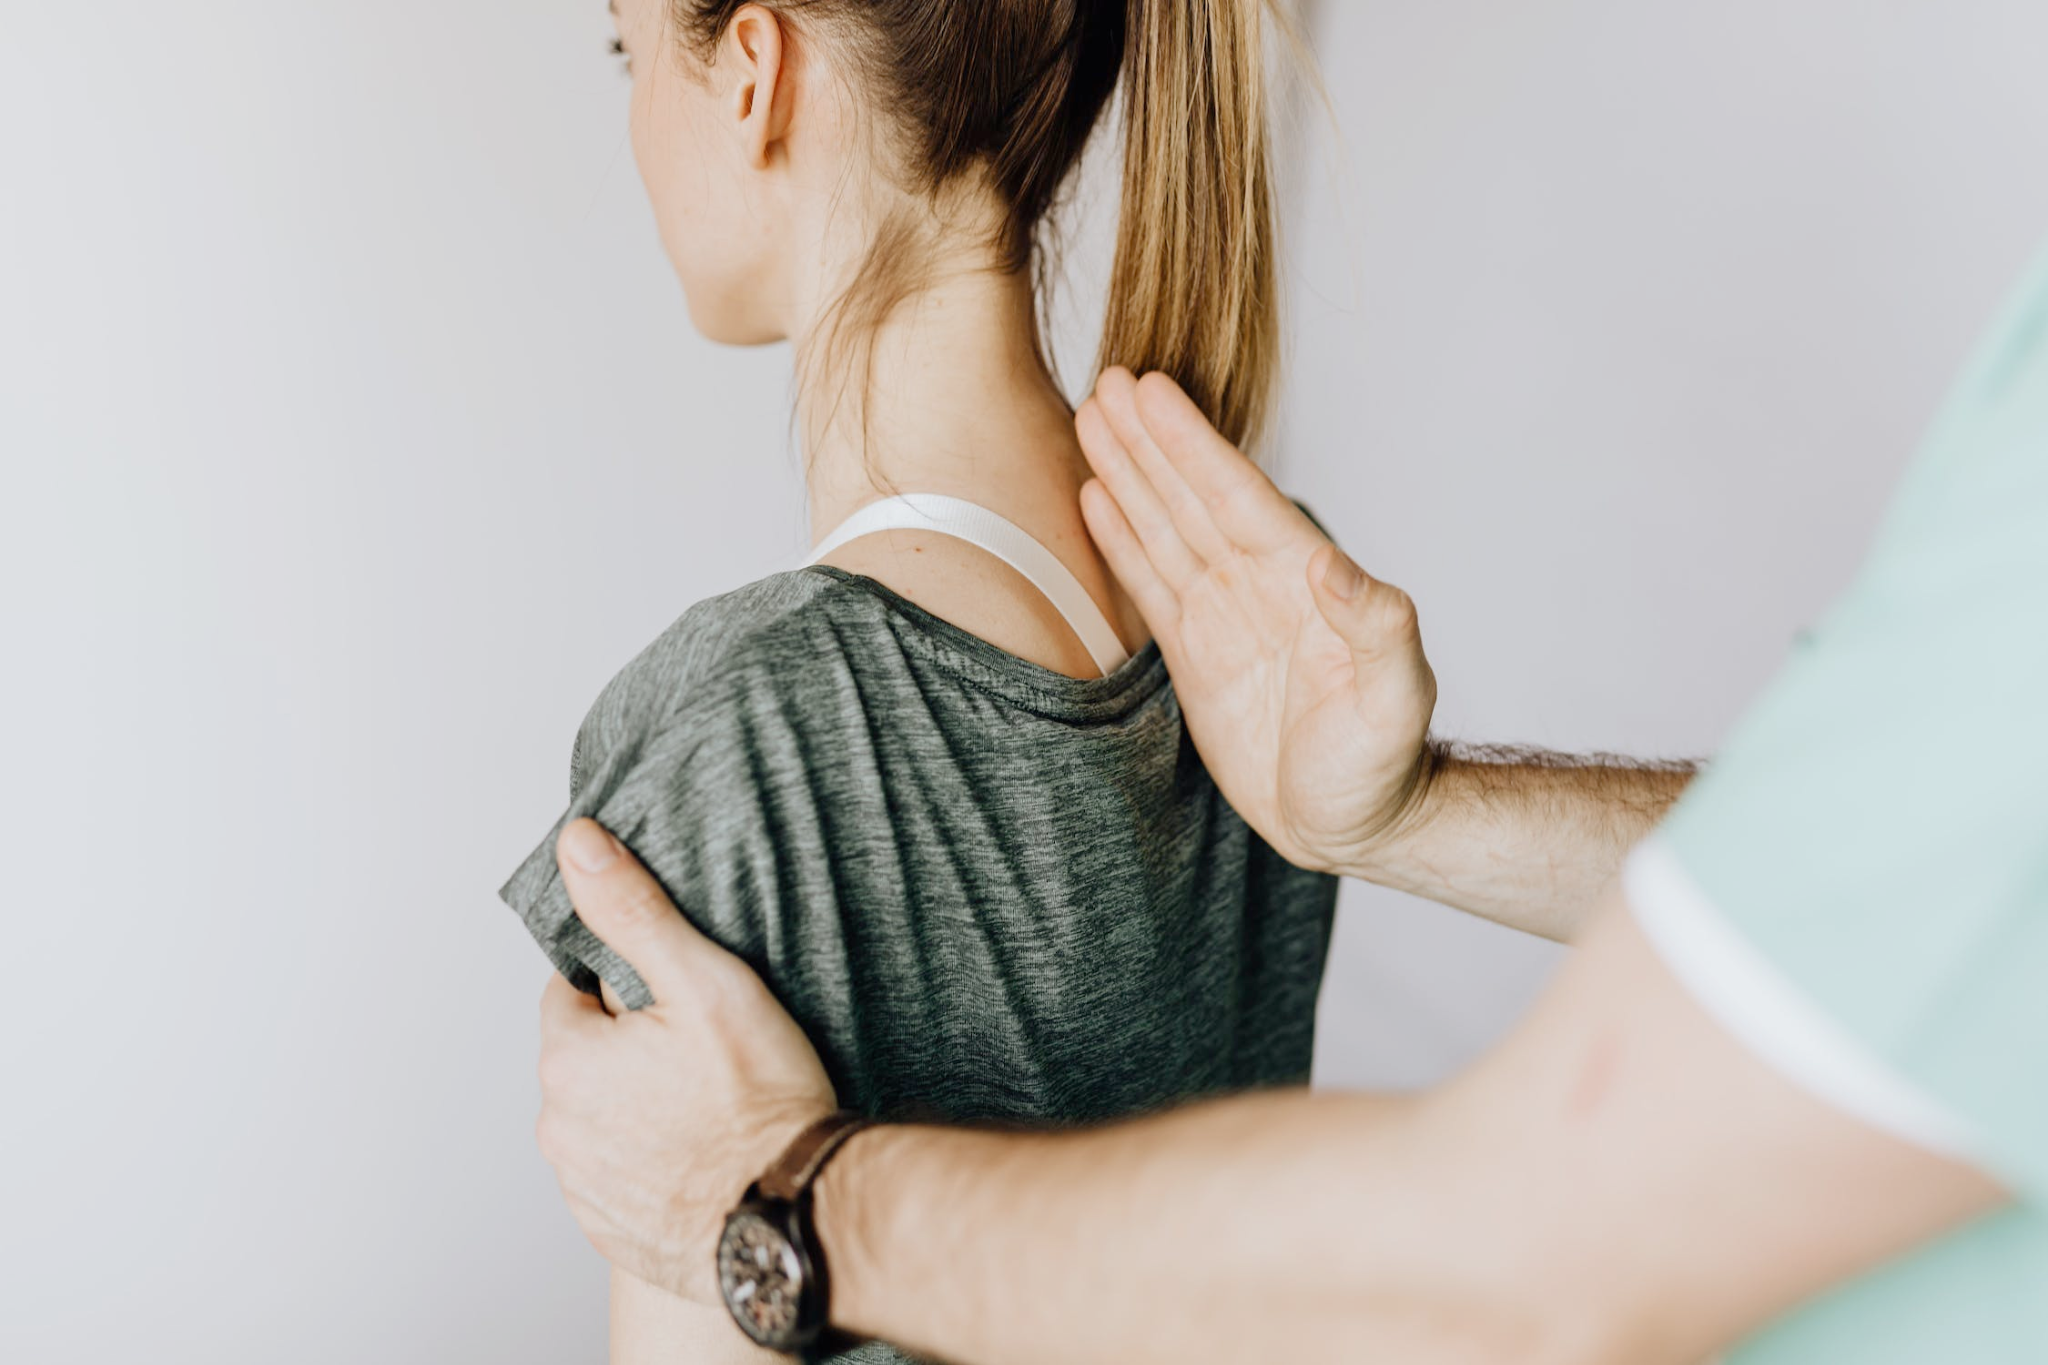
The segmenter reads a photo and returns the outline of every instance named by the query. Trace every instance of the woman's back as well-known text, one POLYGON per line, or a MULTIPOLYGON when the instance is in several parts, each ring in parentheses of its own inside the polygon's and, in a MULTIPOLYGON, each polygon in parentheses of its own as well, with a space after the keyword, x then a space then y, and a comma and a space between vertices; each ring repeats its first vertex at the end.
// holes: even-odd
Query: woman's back
MULTIPOLYGON (((1228 810, 1193 753, 1156 653, 1098 680, 1066 677, 1077 643, 1012 577, 926 546, 900 546, 905 575, 870 548, 828 569, 781 575, 694 609, 619 675, 588 717, 573 762, 571 815, 595 815, 645 860, 688 914, 761 970, 816 1040, 845 1102, 874 1113, 1072 1122, 1128 1112, 1219 1089, 1306 1078, 1334 886, 1284 865, 1228 810)), ((1039 242, 1117 88, 1126 149, 1113 274, 1103 302, 1102 362, 1172 373, 1237 442, 1257 432, 1277 384, 1279 290, 1264 93, 1266 0, 1139 0, 1116 5, 1043 0, 615 0, 635 161, 699 331, 727 344, 792 343, 797 421, 812 525, 836 526, 890 487, 958 497, 993 509, 1043 543, 1106 615, 1116 654, 1142 630, 1134 604, 1090 546, 1077 501, 1087 472, 1041 326, 1039 242)), ((504 891, 563 970, 587 990, 603 975, 628 1004, 645 1003, 641 983, 573 918, 545 841, 504 891)), ((698 1347, 684 1306, 614 1280, 614 1360, 633 1365, 736 1344, 728 1323, 698 1347)))
MULTIPOLYGON (((1244 826, 1216 791, 1188 740, 1159 655, 1149 648, 1108 678, 1079 681, 1023 661, 929 614, 870 578, 821 567, 775 576, 692 609, 613 680, 585 720, 572 763, 570 818, 591 815, 620 835, 704 929, 760 969, 814 1039, 846 1104, 876 1114, 1069 1123, 1126 1114, 1213 1091, 1306 1079, 1336 883, 1287 865, 1244 826)), ((644 987, 575 920, 555 870, 552 837, 535 850, 502 892, 562 970, 588 990, 600 974, 631 1005, 646 1003, 644 987)))

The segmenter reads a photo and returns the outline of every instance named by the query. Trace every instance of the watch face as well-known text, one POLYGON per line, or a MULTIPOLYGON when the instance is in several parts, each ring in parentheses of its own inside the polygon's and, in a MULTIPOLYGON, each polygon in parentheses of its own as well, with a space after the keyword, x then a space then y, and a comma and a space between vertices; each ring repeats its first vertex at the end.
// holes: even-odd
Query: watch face
POLYGON ((729 1217, 718 1249, 717 1266, 722 1295, 732 1314, 755 1341, 768 1347, 785 1349, 799 1336, 806 1285, 803 1265, 788 1236, 778 1224, 754 1212, 743 1209, 729 1217))

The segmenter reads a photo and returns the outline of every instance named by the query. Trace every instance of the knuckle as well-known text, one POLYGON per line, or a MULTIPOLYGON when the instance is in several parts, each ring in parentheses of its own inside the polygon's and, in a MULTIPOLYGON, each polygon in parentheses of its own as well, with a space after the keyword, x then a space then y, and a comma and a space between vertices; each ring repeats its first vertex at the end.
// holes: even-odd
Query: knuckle
POLYGON ((636 925, 651 925, 660 923, 666 916, 675 913, 673 904, 657 885, 642 877, 634 879, 622 889, 618 904, 623 918, 636 925))
POLYGON ((1377 605, 1383 626, 1391 630, 1406 631, 1414 628, 1418 621, 1416 606, 1408 593, 1397 587, 1382 584, 1377 595, 1377 605))

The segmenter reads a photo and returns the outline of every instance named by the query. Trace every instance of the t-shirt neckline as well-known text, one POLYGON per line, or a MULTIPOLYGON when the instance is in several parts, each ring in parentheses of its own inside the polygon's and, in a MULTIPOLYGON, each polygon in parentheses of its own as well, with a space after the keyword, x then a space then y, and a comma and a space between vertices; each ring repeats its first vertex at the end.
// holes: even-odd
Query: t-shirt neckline
POLYGON ((922 608, 878 580, 830 565, 819 564, 797 569, 796 573, 823 577, 872 598, 915 630, 903 639, 973 683, 1031 711, 1066 720, 1101 721, 1117 719, 1148 701, 1168 679, 1156 640, 1147 643, 1113 673, 1101 677, 1076 678, 1019 657, 922 608))

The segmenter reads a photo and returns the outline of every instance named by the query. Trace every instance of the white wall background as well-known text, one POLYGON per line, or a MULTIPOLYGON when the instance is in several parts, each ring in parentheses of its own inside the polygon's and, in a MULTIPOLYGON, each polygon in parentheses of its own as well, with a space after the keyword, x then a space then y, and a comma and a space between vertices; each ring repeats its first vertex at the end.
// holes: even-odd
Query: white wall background
MULTIPOLYGON (((0 1358, 17 1362, 600 1360, 604 1280, 531 1144, 533 1009, 546 968, 492 891, 563 801, 571 731, 608 674, 693 599, 780 567, 801 535, 782 353, 718 351, 691 335, 634 182, 602 4, 506 0, 0 4, 0 711, 9 902, 0 1006, 0 1358)), ((1672 754, 1707 750, 1849 571, 1948 374, 2047 224, 2045 13, 2034 0, 1739 0, 1671 7, 1598 0, 1320 0, 1316 22, 1343 146, 1314 128, 1292 215, 1295 360, 1284 475, 1367 562, 1420 599, 1452 734, 1672 754)), ((1554 952, 1399 897, 1353 889, 1329 982, 1320 1075, 1333 1084, 1423 1084, 1473 1056, 1525 1007, 1554 952)))

